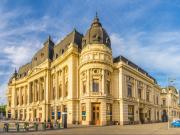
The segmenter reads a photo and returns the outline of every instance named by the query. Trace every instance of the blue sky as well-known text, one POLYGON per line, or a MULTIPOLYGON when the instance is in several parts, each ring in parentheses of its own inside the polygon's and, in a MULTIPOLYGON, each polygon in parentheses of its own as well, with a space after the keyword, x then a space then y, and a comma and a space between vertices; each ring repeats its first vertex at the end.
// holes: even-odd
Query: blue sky
MULTIPOLYGON (((167 85, 167 77, 176 78, 175 85, 179 90, 180 86, 180 41, 180 1, 176 0, 160 0, 162 1, 154 0, 149 1, 141 0, 67 0, 15 0, 17 1, 9 0, 1 0, 0 3, 0 91, 2 97, 4 97, 8 80, 15 68, 17 68, 21 65, 31 60, 32 56, 38 49, 42 47, 43 42, 47 39, 48 35, 51 35, 55 43, 59 42, 63 37, 75 28, 81 33, 85 34, 86 31, 89 27, 97 11, 101 22, 103 26, 110 35, 112 44, 113 56, 123 55, 131 60, 135 63, 143 68, 150 74, 156 78, 159 84, 163 87, 167 85)), ((5 98, 1 98, 0 103, 4 103, 6 102, 5 98)))

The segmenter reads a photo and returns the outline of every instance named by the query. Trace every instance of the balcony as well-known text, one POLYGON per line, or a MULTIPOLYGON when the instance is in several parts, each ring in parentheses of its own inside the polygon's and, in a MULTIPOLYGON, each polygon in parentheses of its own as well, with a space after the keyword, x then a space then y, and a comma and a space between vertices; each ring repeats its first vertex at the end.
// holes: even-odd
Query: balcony
POLYGON ((102 96, 102 92, 90 92, 90 96, 102 96))

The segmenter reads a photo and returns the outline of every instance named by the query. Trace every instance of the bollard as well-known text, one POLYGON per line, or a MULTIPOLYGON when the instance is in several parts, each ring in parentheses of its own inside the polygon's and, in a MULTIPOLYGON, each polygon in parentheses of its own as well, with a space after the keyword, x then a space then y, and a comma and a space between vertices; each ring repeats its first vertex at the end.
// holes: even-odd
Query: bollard
POLYGON ((19 123, 16 123, 16 129, 18 133, 19 131, 19 123))
POLYGON ((4 123, 4 131, 7 132, 8 132, 9 128, 9 124, 8 123, 4 123))
POLYGON ((6 132, 6 123, 4 123, 3 131, 6 132))
POLYGON ((53 129, 53 124, 54 123, 50 122, 50 129, 53 129))
POLYGON ((67 112, 63 112, 62 115, 62 126, 63 128, 67 128, 67 112))
POLYGON ((61 129, 61 125, 62 124, 58 123, 58 129, 61 129))
POLYGON ((34 125, 35 131, 38 131, 38 123, 35 122, 34 125))
POLYGON ((25 131, 28 131, 29 124, 26 122, 25 121, 24 126, 25 131))
POLYGON ((46 130, 46 123, 44 122, 43 121, 42 126, 43 130, 46 130))

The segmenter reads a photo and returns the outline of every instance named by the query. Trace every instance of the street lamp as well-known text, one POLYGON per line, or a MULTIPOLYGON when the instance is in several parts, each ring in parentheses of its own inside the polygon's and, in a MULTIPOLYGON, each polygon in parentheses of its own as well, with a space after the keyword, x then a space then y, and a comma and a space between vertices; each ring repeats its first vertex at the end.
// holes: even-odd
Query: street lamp
POLYGON ((170 127, 170 97, 169 86, 173 84, 176 79, 170 78, 168 78, 168 84, 167 88, 168 100, 168 130, 170 127))

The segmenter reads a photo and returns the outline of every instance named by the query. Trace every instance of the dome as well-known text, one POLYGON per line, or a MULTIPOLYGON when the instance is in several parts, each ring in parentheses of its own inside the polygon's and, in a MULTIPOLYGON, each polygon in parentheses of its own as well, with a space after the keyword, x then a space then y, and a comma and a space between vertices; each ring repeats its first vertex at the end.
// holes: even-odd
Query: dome
POLYGON ((97 15, 96 15, 91 25, 91 26, 86 33, 86 34, 83 39, 82 46, 83 44, 83 47, 88 44, 104 44, 108 47, 111 48, 111 44, 110 39, 106 31, 102 26, 97 15))

